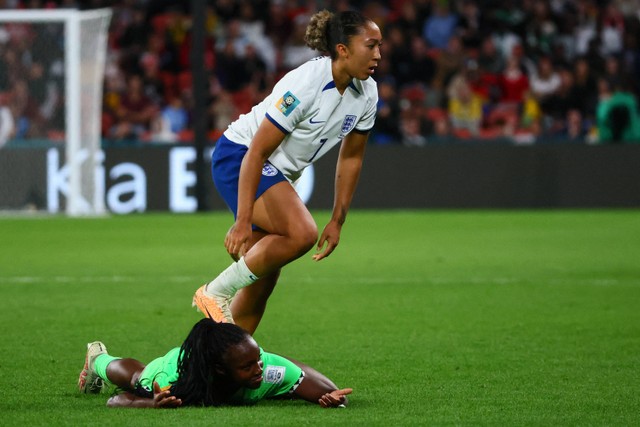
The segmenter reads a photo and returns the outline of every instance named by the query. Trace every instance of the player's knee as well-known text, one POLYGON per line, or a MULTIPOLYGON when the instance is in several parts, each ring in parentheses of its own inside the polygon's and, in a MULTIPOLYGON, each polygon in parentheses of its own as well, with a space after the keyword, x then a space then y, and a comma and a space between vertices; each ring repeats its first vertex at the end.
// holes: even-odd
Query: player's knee
POLYGON ((312 249, 316 243, 318 238, 318 232, 316 224, 310 224, 302 229, 298 235, 296 241, 297 239, 301 254, 302 253, 305 253, 312 249))

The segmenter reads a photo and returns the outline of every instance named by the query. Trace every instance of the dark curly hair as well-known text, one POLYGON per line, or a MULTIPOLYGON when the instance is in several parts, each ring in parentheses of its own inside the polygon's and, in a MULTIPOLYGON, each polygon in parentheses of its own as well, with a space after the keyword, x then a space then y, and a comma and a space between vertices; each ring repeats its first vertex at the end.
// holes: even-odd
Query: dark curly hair
POLYGON ((308 47, 324 53, 328 53, 333 60, 337 57, 336 44, 342 44, 347 45, 351 37, 360 33, 365 25, 372 21, 360 13, 355 11, 345 11, 337 13, 333 13, 327 10, 322 10, 312 16, 306 30, 305 37, 305 41, 308 47))
POLYGON ((250 334, 238 326, 227 323, 218 323, 208 318, 205 318, 196 323, 181 346, 178 362, 178 379, 172 385, 170 390, 171 394, 181 399, 184 405, 211 406, 218 406, 224 404, 228 399, 228 385, 216 369, 225 365, 224 358, 229 348, 250 338, 250 334))

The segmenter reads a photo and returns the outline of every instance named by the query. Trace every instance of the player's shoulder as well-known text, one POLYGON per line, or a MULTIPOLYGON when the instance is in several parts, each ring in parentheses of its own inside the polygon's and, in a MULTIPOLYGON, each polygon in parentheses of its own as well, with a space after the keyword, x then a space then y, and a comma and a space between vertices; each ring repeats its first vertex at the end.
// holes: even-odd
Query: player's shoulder
POLYGON ((291 84, 308 89, 318 88, 321 83, 328 79, 331 79, 331 73, 330 58, 320 56, 307 61, 294 69, 288 72, 280 79, 279 83, 291 84))
POLYGON ((310 59, 297 67, 296 70, 300 70, 305 73, 316 75, 323 75, 331 73, 331 58, 327 56, 319 56, 314 58, 310 59))

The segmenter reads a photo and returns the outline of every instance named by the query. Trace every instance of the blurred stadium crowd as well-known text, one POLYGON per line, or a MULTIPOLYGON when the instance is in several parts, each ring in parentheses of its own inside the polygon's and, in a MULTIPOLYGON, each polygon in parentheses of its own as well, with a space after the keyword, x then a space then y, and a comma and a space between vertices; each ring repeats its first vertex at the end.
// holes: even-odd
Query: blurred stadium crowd
MULTIPOLYGON (((354 7, 373 19, 383 31, 382 61, 376 72, 380 98, 378 118, 370 143, 415 146, 448 141, 507 141, 516 143, 571 142, 640 142, 640 118, 637 105, 640 94, 640 2, 636 0, 396 0, 384 1, 207 0, 205 64, 208 71, 207 118, 210 140, 215 140, 231 121, 261 100, 284 73, 318 54, 305 46, 303 36, 311 13, 324 8, 336 11, 354 7)), ((193 101, 190 65, 191 23, 188 1, 147 0, 93 1, 0 0, 0 8, 112 8, 101 130, 106 140, 128 141, 187 142, 193 139, 191 108, 193 101)), ((13 120, 13 135, 20 137, 54 137, 62 128, 63 91, 60 60, 37 61, 39 51, 51 49, 49 26, 0 25, 0 117, 13 120)))

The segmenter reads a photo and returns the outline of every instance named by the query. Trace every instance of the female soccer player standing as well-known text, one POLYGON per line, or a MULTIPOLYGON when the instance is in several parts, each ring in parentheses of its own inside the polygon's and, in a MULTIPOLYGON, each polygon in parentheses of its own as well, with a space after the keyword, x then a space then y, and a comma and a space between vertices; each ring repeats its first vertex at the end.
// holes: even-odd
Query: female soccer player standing
POLYGON ((358 12, 350 11, 335 13, 320 11, 311 18, 305 37, 308 46, 330 55, 312 60, 286 74, 275 86, 271 94, 249 112, 230 125, 216 145, 212 159, 212 169, 215 185, 236 218, 225 238, 225 248, 236 261, 212 281, 197 290, 192 301, 205 315, 221 322, 234 322, 251 333, 257 328, 282 267, 306 253, 317 243, 317 252, 312 258, 317 261, 329 256, 338 244, 341 231, 358 181, 368 135, 374 124, 378 97, 376 83, 371 77, 380 59, 381 32, 375 23, 358 12), (339 143, 340 149, 336 170, 334 205, 331 218, 318 239, 318 229, 311 215, 292 186, 305 168, 339 143))

